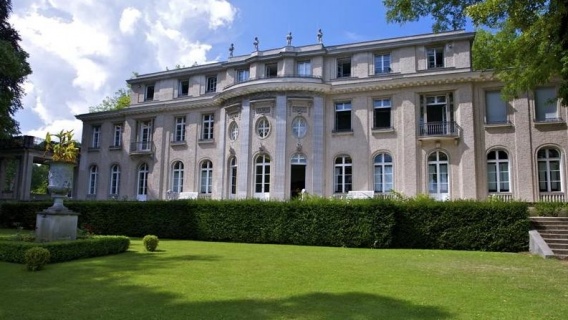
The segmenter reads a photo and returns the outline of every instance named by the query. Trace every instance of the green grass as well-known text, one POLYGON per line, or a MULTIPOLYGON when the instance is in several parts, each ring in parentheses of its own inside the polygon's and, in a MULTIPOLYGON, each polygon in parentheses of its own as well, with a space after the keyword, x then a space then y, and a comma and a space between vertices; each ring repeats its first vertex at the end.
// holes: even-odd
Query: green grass
POLYGON ((198 242, 188 241, 160 240, 157 252, 145 252, 140 239, 133 239, 129 252, 117 255, 49 265, 41 272, 26 272, 23 265, 0 262, 0 319, 287 319, 565 319, 568 312, 568 265, 556 260, 547 260, 525 254, 414 250, 385 250, 198 242))

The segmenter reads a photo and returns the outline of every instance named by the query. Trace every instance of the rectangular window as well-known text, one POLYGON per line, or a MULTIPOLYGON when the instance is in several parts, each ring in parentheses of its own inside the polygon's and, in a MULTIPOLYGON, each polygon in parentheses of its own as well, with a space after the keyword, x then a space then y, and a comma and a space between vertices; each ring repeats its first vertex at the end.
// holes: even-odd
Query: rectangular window
POLYGON ((185 121, 185 117, 176 117, 175 120, 175 129, 173 142, 180 142, 185 141, 185 132, 186 132, 185 128, 186 124, 185 121))
POLYGON ((206 80, 207 82, 206 93, 212 92, 216 92, 217 82, 217 77, 215 76, 208 76, 206 80))
POLYGON ((201 139, 204 140, 211 140, 213 139, 214 119, 214 115, 212 114, 206 114, 202 116, 202 130, 201 139))
POLYGON ((307 77, 312 75, 311 62, 309 61, 299 61, 297 64, 297 75, 301 77, 307 77))
POLYGON ((373 128, 380 129, 391 128, 391 103, 390 99, 377 99, 373 101, 374 107, 374 115, 373 128))
POLYGON ((250 73, 248 69, 237 70, 237 82, 244 82, 249 80, 249 77, 250 73))
POLYGON ((351 104, 352 103, 348 102, 335 103, 335 132, 347 131, 352 131, 351 124, 351 104))
POLYGON ((351 75, 351 58, 349 57, 350 58, 345 58, 337 59, 337 78, 346 77, 350 77, 351 75))
POLYGON ((149 101, 154 100, 154 94, 155 86, 153 85, 148 85, 147 87, 146 85, 145 96, 145 101, 149 101))
POLYGON ((542 122, 551 121, 555 121, 559 120, 558 111, 558 106, 556 92, 555 88, 551 87, 541 88, 536 89, 535 94, 535 107, 536 121, 542 122))
POLYGON ((120 147, 122 143, 122 125, 120 124, 116 124, 114 125, 113 140, 113 147, 120 147))
POLYGON ((95 149, 99 149, 100 147, 100 141, 101 127, 99 126, 93 126, 92 129, 92 133, 91 148, 95 149))
POLYGON ((436 48, 431 48, 427 49, 427 51, 428 69, 435 68, 443 68, 444 66, 444 51, 443 47, 438 47, 436 48))
POLYGON ((487 91, 485 97, 486 101, 486 123, 507 123, 507 105, 506 101, 502 100, 501 93, 500 91, 487 91))
POLYGON ((266 67, 266 78, 273 78, 277 77, 277 64, 275 63, 273 64, 267 64, 266 67))
POLYGON ((137 140, 136 151, 151 151, 152 145, 152 120, 145 120, 147 121, 142 121, 138 123, 138 128, 139 128, 137 140))
POLYGON ((189 80, 181 80, 180 83, 179 88, 179 92, 178 96, 188 96, 189 90, 189 80))
POLYGON ((377 54, 379 55, 375 55, 375 74, 378 74, 387 73, 391 72, 390 61, 391 59, 390 54, 377 54))

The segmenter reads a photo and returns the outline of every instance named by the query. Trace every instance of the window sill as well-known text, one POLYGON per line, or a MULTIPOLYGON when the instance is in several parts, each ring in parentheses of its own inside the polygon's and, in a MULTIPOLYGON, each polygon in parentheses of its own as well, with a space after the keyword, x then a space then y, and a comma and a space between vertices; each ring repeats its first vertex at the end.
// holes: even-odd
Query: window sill
POLYGON ((109 146, 109 150, 112 151, 118 151, 122 150, 122 146, 109 146))
POLYGON ((505 122, 486 122, 485 125, 486 128, 506 128, 513 127, 513 125, 511 122, 507 121, 505 122))
POLYGON ((383 128, 372 128, 372 134, 390 133, 394 132, 395 131, 393 127, 385 127, 383 128))
POLYGON ((373 75, 373 76, 378 78, 382 77, 386 77, 395 75, 399 75, 401 73, 399 72, 395 72, 390 71, 386 72, 378 72, 380 73, 375 72, 373 75))
POLYGON ((343 136, 352 135, 354 134, 352 129, 348 130, 340 130, 342 131, 333 130, 332 133, 333 136, 343 136))
POLYGON ((198 142, 198 144, 212 144, 216 141, 213 139, 199 139, 198 142))
POLYGON ((187 142, 185 140, 181 140, 179 141, 171 141, 170 144, 172 147, 177 146, 183 146, 187 145, 187 142))
POLYGON ((88 150, 88 152, 100 152, 100 147, 89 147, 88 150))
POLYGON ((566 124, 564 120, 561 118, 556 118, 554 119, 547 119, 543 120, 533 119, 535 126, 539 126, 556 125, 564 125, 566 124))

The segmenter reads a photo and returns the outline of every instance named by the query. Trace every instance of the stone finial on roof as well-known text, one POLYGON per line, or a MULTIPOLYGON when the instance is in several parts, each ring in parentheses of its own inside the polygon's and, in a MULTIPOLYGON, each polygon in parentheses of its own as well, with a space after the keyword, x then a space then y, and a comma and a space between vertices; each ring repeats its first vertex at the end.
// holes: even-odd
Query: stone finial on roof
POLYGON ((232 42, 229 48, 229 57, 233 57, 234 45, 232 42))
POLYGON ((259 50, 259 42, 258 37, 255 37, 254 40, 253 44, 256 52, 257 51, 259 50))
POLYGON ((319 43, 323 43, 323 33, 321 29, 319 29, 317 35, 318 44, 319 43))
POLYGON ((291 46, 292 40, 292 34, 290 31, 286 37, 287 42, 287 46, 291 46))

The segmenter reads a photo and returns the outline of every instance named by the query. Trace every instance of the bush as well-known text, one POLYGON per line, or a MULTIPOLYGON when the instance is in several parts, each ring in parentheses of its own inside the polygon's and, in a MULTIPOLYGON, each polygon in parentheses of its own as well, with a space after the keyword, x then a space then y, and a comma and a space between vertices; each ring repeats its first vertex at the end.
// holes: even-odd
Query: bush
POLYGON ((568 208, 568 204, 561 202, 537 202, 534 206, 534 210, 536 211, 536 215, 539 216, 553 217, 566 216, 568 208))
POLYGON ((154 235, 146 235, 145 237, 144 235, 143 242, 144 246, 147 251, 154 252, 156 249, 158 245, 159 241, 158 237, 154 235))
POLYGON ((33 247, 25 251, 25 263, 28 271, 38 271, 42 269, 50 260, 50 251, 42 247, 33 247))

